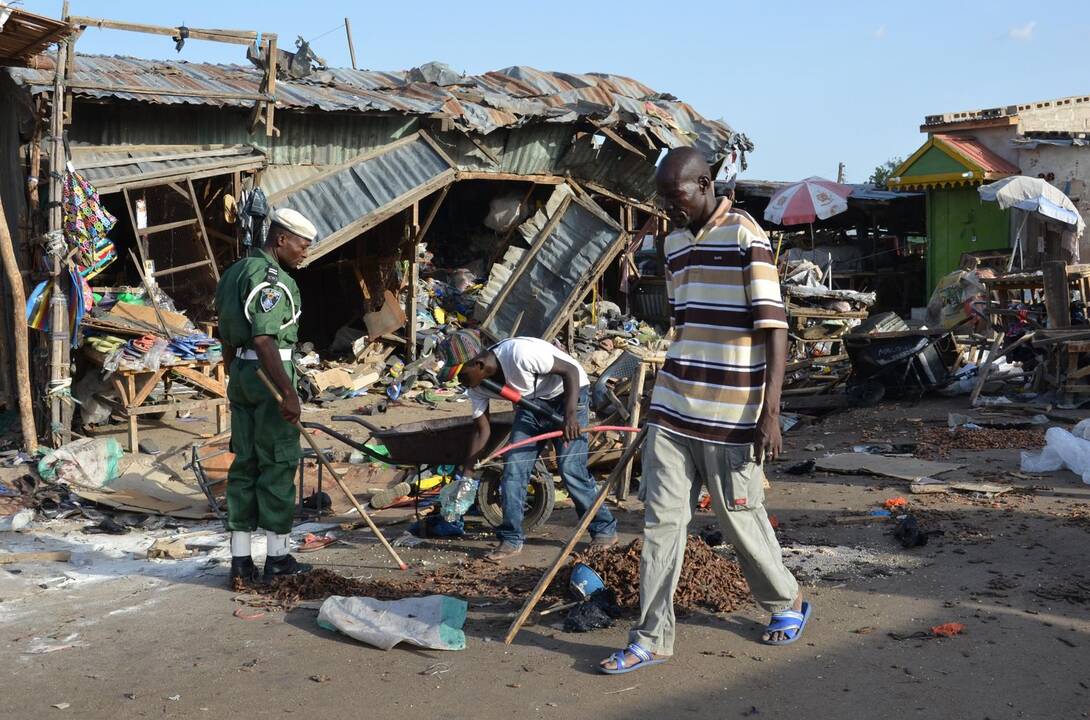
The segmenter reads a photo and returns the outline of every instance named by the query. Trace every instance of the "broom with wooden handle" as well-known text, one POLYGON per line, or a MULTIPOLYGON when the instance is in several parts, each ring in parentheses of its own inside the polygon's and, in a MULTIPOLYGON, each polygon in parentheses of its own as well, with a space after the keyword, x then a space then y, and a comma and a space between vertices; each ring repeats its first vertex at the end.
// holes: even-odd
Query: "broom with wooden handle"
MULTIPOLYGON (((408 570, 408 566, 399 556, 344 483, 339 473, 333 467, 315 440, 305 429, 300 422, 296 421, 294 425, 312 448, 320 461, 333 478, 353 506, 398 565, 401 570, 408 570)), ((267 387, 279 404, 284 398, 262 369, 257 370, 258 376, 267 387)))

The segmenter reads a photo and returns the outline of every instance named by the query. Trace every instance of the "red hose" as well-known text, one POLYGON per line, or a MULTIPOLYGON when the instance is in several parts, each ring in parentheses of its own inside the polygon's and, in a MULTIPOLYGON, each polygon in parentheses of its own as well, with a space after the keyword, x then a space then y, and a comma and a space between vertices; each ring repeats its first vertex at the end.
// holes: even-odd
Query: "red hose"
MULTIPOLYGON (((475 465, 479 467, 492 460, 512 450, 531 444, 564 436, 564 430, 555 430, 511 443, 495 451, 490 455, 475 465)), ((635 433, 640 430, 634 427, 624 426, 601 425, 581 429, 579 433, 597 433, 614 431, 619 432, 635 433)))

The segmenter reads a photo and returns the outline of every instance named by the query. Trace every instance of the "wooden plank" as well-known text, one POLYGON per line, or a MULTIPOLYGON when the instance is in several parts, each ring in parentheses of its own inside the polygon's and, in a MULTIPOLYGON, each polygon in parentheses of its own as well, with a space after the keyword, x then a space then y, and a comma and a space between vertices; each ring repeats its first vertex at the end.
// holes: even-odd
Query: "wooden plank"
POLYGON ((424 241, 425 237, 441 206, 450 191, 451 185, 445 185, 442 189, 429 210, 423 223, 419 225, 416 235, 415 242, 417 245, 424 241))
MULTIPOLYGON (((135 396, 132 402, 132 406, 136 408, 142 405, 166 373, 167 367, 160 367, 160 369, 151 373, 151 377, 146 380, 135 396)), ((129 376, 133 378, 135 383, 135 375, 129 376)))
POLYGON ((563 184, 567 179, 561 176, 543 174, 539 175, 476 171, 459 171, 457 180, 489 180, 531 182, 538 184, 555 185, 563 184))
POLYGON ((221 382, 190 367, 184 366, 172 366, 168 368, 171 373, 193 384, 217 397, 226 397, 226 386, 221 382))
MULTIPOLYGON (((636 374, 630 391, 628 413, 630 417, 629 424, 633 427, 639 427, 642 405, 642 398, 647 372, 647 365, 641 361, 637 367, 636 374)), ((627 464, 618 481, 617 499, 623 501, 628 497, 631 480, 632 470, 631 464, 627 464)), ((633 439, 632 435, 626 433, 622 439, 625 450, 632 444, 633 439)))
POLYGON ((211 274, 218 285, 220 277, 218 269, 215 263, 215 256, 210 244, 205 227, 203 216, 191 179, 187 178, 186 181, 192 204, 195 210, 201 239, 205 248, 211 269, 211 274))
POLYGON ((228 404, 228 400, 224 398, 212 398, 208 399, 160 403, 155 405, 145 405, 132 410, 130 414, 133 420, 143 415, 154 414, 176 411, 180 412, 198 409, 210 409, 228 404))
POLYGON ((148 235, 160 233, 184 227, 189 227, 198 223, 196 217, 184 220, 178 221, 151 226, 143 230, 143 234, 148 235))
POLYGON ((1070 305, 1070 295, 1067 276, 1067 266, 1064 261, 1044 261, 1042 265, 1044 297, 1046 308, 1049 328, 1065 328, 1071 326, 1070 305))
MULTIPOLYGON (((178 35, 179 28, 155 25, 124 22, 86 16, 69 16, 68 21, 73 25, 160 35, 171 37, 178 35)), ((189 39, 204 40, 245 45, 250 45, 259 38, 259 33, 255 31, 245 31, 208 28, 187 28, 189 39)), ((275 34, 265 33, 260 36, 268 38, 276 38, 275 34)))
POLYGON ((264 91, 271 99, 265 103, 265 117, 266 135, 270 137, 279 136, 279 131, 275 128, 274 119, 276 101, 277 63, 278 63, 277 38, 273 36, 268 39, 268 51, 266 63, 265 84, 264 91))
POLYGON ((213 260, 204 260, 195 262, 162 270, 153 272, 151 277, 158 277, 165 276, 209 265, 214 265, 213 260))

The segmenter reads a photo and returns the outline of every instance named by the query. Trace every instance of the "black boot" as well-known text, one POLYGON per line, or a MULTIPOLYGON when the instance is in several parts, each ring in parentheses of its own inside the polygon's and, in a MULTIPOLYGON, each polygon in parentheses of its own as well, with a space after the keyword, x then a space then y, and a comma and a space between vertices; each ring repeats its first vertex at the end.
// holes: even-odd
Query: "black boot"
POLYGON ((267 583, 275 577, 307 573, 313 568, 307 564, 299 563, 290 553, 285 555, 276 557, 267 557, 263 574, 263 580, 267 583))
POLYGON ((240 557, 232 557, 230 576, 230 582, 232 587, 237 579, 248 584, 256 584, 259 580, 259 575, 255 564, 250 556, 244 556, 240 557))

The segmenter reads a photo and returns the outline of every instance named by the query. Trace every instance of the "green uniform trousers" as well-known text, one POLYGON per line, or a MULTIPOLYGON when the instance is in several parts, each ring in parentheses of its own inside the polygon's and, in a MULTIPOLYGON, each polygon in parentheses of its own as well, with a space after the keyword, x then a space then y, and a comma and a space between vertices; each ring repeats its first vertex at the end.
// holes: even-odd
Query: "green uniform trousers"
MULTIPOLYGON (((235 359, 231 367, 228 395, 231 412, 231 451, 236 455, 228 474, 227 499, 228 529, 232 531, 254 531, 259 527, 278 534, 290 533, 294 514, 295 475, 301 454, 298 430, 282 418, 277 401, 258 376, 259 361, 235 359)), ((294 368, 290 362, 284 362, 285 370, 294 383, 294 368)))

